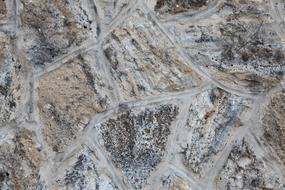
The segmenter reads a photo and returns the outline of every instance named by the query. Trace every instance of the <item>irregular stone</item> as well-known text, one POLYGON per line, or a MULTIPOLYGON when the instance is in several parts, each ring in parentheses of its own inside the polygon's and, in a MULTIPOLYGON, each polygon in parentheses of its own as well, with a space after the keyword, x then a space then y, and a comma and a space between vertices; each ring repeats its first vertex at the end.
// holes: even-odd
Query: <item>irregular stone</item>
POLYGON ((7 11, 6 1, 4 0, 5 1, 0 1, 0 20, 1 20, 6 17, 7 11))
POLYGON ((88 124, 91 117, 98 113, 105 111, 111 102, 111 91, 101 66, 95 61, 96 59, 92 52, 82 55, 67 63, 58 69, 46 74, 39 80, 38 91, 39 100, 38 101, 38 105, 40 117, 43 124, 43 133, 49 145, 57 152, 62 151, 64 146, 65 146, 75 139, 77 134, 88 124))
POLYGON ((39 169, 42 163, 42 159, 38 145, 34 141, 32 132, 26 129, 21 129, 16 132, 16 134, 6 138, 5 141, 1 141, 0 146, 0 190, 8 190, 13 189, 17 190, 26 189, 42 189, 42 184, 40 180, 39 169))
POLYGON ((137 11, 120 26, 113 30, 113 31, 107 38, 104 43, 103 47, 105 55, 108 60, 112 77, 117 85, 121 94, 121 98, 124 100, 128 100, 147 96, 160 94, 164 92, 173 92, 191 88, 199 85, 204 80, 196 72, 191 69, 176 51, 174 46, 170 41, 156 25, 155 23, 148 19, 144 12, 140 10, 135 10, 137 11))
POLYGON ((27 56, 28 61, 33 65, 43 67, 54 60, 57 57, 65 54, 72 49, 82 45, 85 41, 94 39, 96 36, 96 24, 94 21, 94 14, 90 8, 87 0, 80 1, 78 0, 57 0, 53 1, 45 0, 20 0, 22 6, 20 10, 24 42, 23 47, 22 47, 27 56))
POLYGON ((163 15, 166 14, 170 14, 174 15, 183 12, 196 12, 200 9, 204 7, 209 4, 212 0, 171 0, 157 0, 154 9, 157 12, 163 15))
POLYGON ((59 168, 56 173, 64 174, 58 178, 52 186, 52 190, 60 190, 58 189, 66 190, 70 189, 91 190, 117 190, 118 188, 114 182, 111 175, 107 170, 97 158, 97 155, 92 155, 95 153, 91 151, 86 147, 83 147, 78 153, 68 160, 68 164, 65 168, 63 173, 63 168, 59 168))
POLYGON ((238 189, 236 190, 243 189, 280 189, 280 190, 285 188, 284 181, 277 176, 274 172, 267 167, 266 163, 261 158, 257 157, 255 152, 250 146, 248 142, 243 139, 234 145, 226 162, 219 174, 216 180, 217 184, 217 189, 238 189))
POLYGON ((268 104, 265 109, 262 118, 262 122, 263 130, 264 128, 263 138, 267 144, 269 144, 275 153, 276 157, 285 165, 285 111, 285 89, 283 92, 277 93, 272 96, 269 103, 268 104))
POLYGON ((191 104, 189 108, 189 113, 188 113, 186 126, 180 131, 178 141, 178 153, 181 157, 183 165, 190 169, 191 171, 199 176, 204 176, 212 166, 212 164, 215 160, 217 155, 223 150, 229 139, 237 129, 238 127, 242 126, 244 116, 249 113, 252 102, 251 100, 228 93, 218 88, 213 88, 202 93, 196 96, 191 100, 191 104))
POLYGON ((251 0, 247 1, 227 0, 218 7, 212 15, 204 19, 197 19, 192 22, 186 22, 183 20, 165 25, 180 44, 193 62, 204 71, 217 80, 239 90, 243 90, 249 92, 256 93, 270 89, 280 83, 283 78, 285 70, 285 56, 284 47, 281 39, 277 32, 278 28, 277 23, 273 18, 268 2, 263 0, 259 1, 251 0))
POLYGON ((137 110, 134 109, 122 112, 117 117, 111 118, 106 121, 95 126, 100 133, 100 138, 102 138, 106 149, 115 165, 117 167, 122 170, 122 171, 127 178, 128 182, 133 189, 142 189, 146 183, 151 171, 153 171, 160 162, 164 154, 168 137, 170 133, 170 128, 171 124, 175 119, 178 112, 178 108, 170 104, 165 105, 162 105, 151 108, 145 108, 137 110))
POLYGON ((25 83, 27 68, 25 68, 24 64, 20 63, 17 59, 15 54, 16 52, 14 47, 15 43, 14 37, 7 35, 3 32, 0 32, 0 48, 1 46, 0 55, 0 113, 0 128, 13 121, 17 118, 19 119, 25 114, 21 111, 23 104, 24 98, 24 94, 23 92, 25 83))
POLYGON ((178 175, 173 171, 168 175, 163 175, 161 178, 161 184, 159 188, 159 190, 189 190, 191 189, 191 185, 190 184, 187 180, 182 177, 178 175))

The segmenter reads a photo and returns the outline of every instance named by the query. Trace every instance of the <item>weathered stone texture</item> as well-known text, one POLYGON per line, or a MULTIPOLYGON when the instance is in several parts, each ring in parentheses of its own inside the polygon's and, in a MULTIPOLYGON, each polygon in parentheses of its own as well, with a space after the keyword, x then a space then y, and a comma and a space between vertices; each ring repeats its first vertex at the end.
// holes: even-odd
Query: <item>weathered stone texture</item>
POLYGON ((42 158, 39 147, 34 141, 32 132, 26 129, 21 129, 16 132, 14 136, 8 137, 1 142, 0 147, 0 190, 8 190, 13 189, 17 190, 28 189, 41 189, 42 184, 41 183, 39 174, 39 170, 42 163, 42 158))
POLYGON ((130 186, 136 189, 140 189, 144 187, 146 183, 151 171, 153 171, 160 162, 164 154, 168 137, 170 133, 170 126, 175 119, 179 109, 175 106, 169 104, 167 105, 163 105, 152 108, 146 108, 141 111, 131 110, 121 113, 117 117, 108 119, 107 121, 95 126, 100 132, 106 149, 109 153, 116 167, 120 168, 126 176, 130 186))
POLYGON ((161 14, 171 14, 175 15, 175 14, 183 12, 187 12, 191 11, 191 12, 195 11, 195 12, 209 4, 211 0, 170 0, 157 0, 155 7, 154 6, 155 11, 159 12, 161 14))
POLYGON ((279 159, 284 165, 285 167, 285 92, 279 92, 281 93, 277 93, 272 96, 269 103, 266 107, 264 111, 264 114, 262 118, 262 123, 264 131, 263 137, 266 143, 268 143, 271 147, 279 159))
POLYGON ((178 175, 177 174, 176 172, 172 171, 171 172, 171 173, 167 175, 165 174, 159 178, 162 180, 160 180, 161 184, 159 185, 159 189, 157 190, 187 190, 191 189, 191 186, 189 182, 184 178, 178 175))
POLYGON ((132 17, 128 18, 123 25, 116 28, 107 38, 103 47, 105 55, 108 60, 110 66, 111 74, 119 89, 123 100, 128 100, 150 95, 160 94, 164 92, 173 92, 182 90, 197 86, 203 81, 203 78, 193 71, 190 66, 185 63, 173 45, 169 40, 155 24, 154 22, 148 20, 146 15, 141 10, 137 10, 132 17))
POLYGON ((231 190, 242 189, 285 189, 285 76, 285 0, 0 0, 0 190, 152 190, 227 189, 231 190))
POLYGON ((63 175, 56 179, 55 184, 53 184, 51 190, 57 190, 61 189, 64 190, 72 189, 89 190, 117 190, 118 188, 114 183, 110 174, 107 169, 102 166, 103 163, 100 161, 94 151, 90 151, 87 147, 83 147, 76 155, 69 159, 68 164, 64 167, 58 169, 57 173, 63 173, 63 175))
POLYGON ((181 130, 178 141, 180 152, 178 153, 183 155, 181 159, 184 165, 192 171, 202 177, 212 166, 216 156, 222 151, 234 132, 243 125, 242 122, 243 115, 250 113, 250 107, 252 103, 250 100, 226 92, 218 88, 214 88, 198 95, 191 100, 191 104, 188 113, 186 126, 181 130))
POLYGON ((243 89, 254 93, 267 90, 279 84, 283 79, 285 68, 285 54, 282 39, 278 32, 278 24, 271 13, 269 5, 266 1, 234 1, 228 0, 223 3, 217 9, 209 18, 199 19, 189 22, 183 21, 165 25, 185 50, 191 59, 196 65, 219 81, 235 88, 239 89, 243 89))
POLYGON ((67 63, 60 68, 49 73, 48 73, 39 80, 38 93, 39 98, 38 105, 41 119, 43 123, 43 132, 49 145, 53 148, 54 151, 62 151, 64 146, 68 144, 75 139, 77 134, 88 124, 90 119, 97 113, 104 112, 110 103, 110 88, 104 77, 103 71, 101 70, 92 53, 85 55, 80 55, 75 59, 67 63))
POLYGON ((94 38, 96 34, 96 24, 93 18, 94 14, 89 8, 87 0, 80 1, 78 0, 58 0, 54 1, 42 0, 20 0, 22 6, 20 10, 22 26, 24 33, 23 40, 24 42, 23 49, 27 55, 28 61, 33 65, 43 67, 54 60, 58 56, 68 53, 68 51, 81 45, 87 40, 94 38))
POLYGON ((24 99, 23 89, 25 84, 26 76, 25 72, 27 68, 25 68, 24 64, 20 63, 15 55, 16 52, 15 47, 15 41, 13 36, 6 35, 4 32, 0 32, 0 64, 0 128, 20 117, 24 115, 21 111, 24 99))
POLYGON ((247 141, 243 140, 234 145, 226 162, 217 179, 217 188, 220 189, 280 189, 280 190, 285 188, 285 185, 275 173, 266 166, 266 163, 262 159, 257 157, 247 141))

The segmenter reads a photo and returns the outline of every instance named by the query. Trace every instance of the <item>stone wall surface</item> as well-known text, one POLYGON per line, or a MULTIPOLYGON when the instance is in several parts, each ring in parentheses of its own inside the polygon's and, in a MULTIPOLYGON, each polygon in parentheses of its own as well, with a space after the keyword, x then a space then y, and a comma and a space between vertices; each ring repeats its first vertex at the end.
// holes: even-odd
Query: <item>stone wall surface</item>
POLYGON ((285 4, 285 0, 0 0, 0 190, 201 190, 255 190, 262 189, 285 190, 285 4))

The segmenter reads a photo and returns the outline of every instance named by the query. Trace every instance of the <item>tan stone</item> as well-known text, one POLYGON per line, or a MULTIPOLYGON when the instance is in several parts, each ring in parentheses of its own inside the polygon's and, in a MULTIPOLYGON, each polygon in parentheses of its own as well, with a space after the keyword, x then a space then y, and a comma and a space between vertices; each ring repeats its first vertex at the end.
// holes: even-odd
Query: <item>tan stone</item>
POLYGON ((285 92, 275 93, 271 98, 270 101, 266 108, 265 107, 264 114, 262 120, 262 124, 264 131, 264 138, 266 142, 270 145, 279 158, 281 162, 285 165, 285 92))
POLYGON ((83 57, 79 56, 80 57, 67 63, 60 68, 45 75, 39 80, 38 93, 39 98, 38 105, 40 113, 40 117, 44 125, 43 132, 49 145, 52 146, 55 151, 61 151, 63 146, 69 143, 75 138, 79 131, 82 131, 84 127, 88 124, 90 119, 97 113, 105 111, 105 110, 109 104, 109 96, 101 89, 105 88, 108 94, 108 86, 102 78, 99 76, 104 74, 99 72, 96 75, 94 71, 95 68, 91 68, 89 60, 87 60, 83 57))

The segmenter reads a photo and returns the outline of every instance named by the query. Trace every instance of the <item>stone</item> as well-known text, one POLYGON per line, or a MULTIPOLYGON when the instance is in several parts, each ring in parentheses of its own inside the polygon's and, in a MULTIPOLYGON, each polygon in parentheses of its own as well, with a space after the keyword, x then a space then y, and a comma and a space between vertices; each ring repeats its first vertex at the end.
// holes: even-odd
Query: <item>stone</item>
POLYGON ((252 104, 251 100, 228 93, 218 88, 212 88, 192 98, 188 112, 186 125, 181 130, 179 135, 177 144, 178 146, 177 154, 181 156, 181 161, 183 165, 199 177, 203 177, 212 166, 215 161, 215 159, 224 148, 227 143, 232 136, 246 121, 244 116, 250 113, 250 108, 252 104))
POLYGON ((34 140, 34 134, 30 131, 26 129, 20 129, 13 135, 7 135, 5 141, 1 141, 0 146, 0 190, 8 190, 13 189, 17 190, 24 189, 41 189, 42 185, 39 173, 40 167, 43 161, 39 146, 34 140))
POLYGON ((163 175, 160 179, 161 179, 161 183, 159 187, 159 190, 187 190, 191 189, 191 186, 189 182, 184 178, 178 175, 177 172, 173 171, 171 171, 171 173, 167 175, 163 175))
POLYGON ((108 62, 112 77, 118 87, 122 100, 125 101, 147 96, 160 94, 164 92, 175 92, 180 91, 198 86, 204 79, 195 72, 190 66, 185 63, 180 54, 176 51, 174 46, 171 42, 156 25, 155 23, 147 19, 147 15, 141 10, 139 9, 121 25, 114 29, 104 42, 103 49, 108 62))
POLYGON ((109 118, 108 120, 95 126, 104 142, 104 146, 111 158, 117 168, 121 169, 123 173, 127 178, 129 185, 134 189, 142 189, 146 184, 151 171, 153 171, 161 161, 164 154, 168 137, 170 133, 170 127, 173 121, 175 120, 178 113, 178 107, 170 104, 166 104, 150 108, 146 108, 139 110, 132 109, 121 113, 116 117, 109 118))
POLYGON ((173 0, 175 1, 169 0, 157 0, 154 9, 157 12, 163 15, 164 14, 172 14, 174 15, 179 13, 191 11, 195 11, 195 12, 203 7, 204 7, 209 4, 211 0, 173 0))
POLYGON ((61 67, 41 77, 38 86, 38 105, 40 118, 43 124, 43 133, 47 142, 51 146, 54 151, 59 152, 63 151, 63 147, 67 146, 71 142, 76 138, 77 134, 79 134, 89 122, 90 119, 98 113, 104 112, 110 105, 111 101, 111 91, 108 82, 104 76, 104 72, 95 57, 95 53, 93 51, 80 55, 75 59, 70 61, 61 67))
POLYGON ((62 176, 59 176, 51 186, 51 190, 60 189, 69 189, 92 190, 117 190, 118 188, 114 182, 110 173, 103 164, 98 158, 94 151, 92 151, 84 145, 81 150, 74 155, 68 160, 68 164, 63 167, 58 168, 56 174, 62 174, 62 176))
POLYGON ((216 80, 232 88, 255 94, 261 92, 267 91, 281 83, 284 77, 285 65, 285 53, 278 27, 278 23, 274 18, 268 1, 242 1, 228 0, 218 6, 210 17, 202 19, 197 19, 190 22, 183 20, 176 22, 166 23, 165 26, 172 35, 184 49, 184 51, 192 62, 206 74, 212 77, 216 80))
POLYGON ((96 39, 96 23, 94 19, 94 13, 88 4, 88 0, 78 1, 80 0, 57 0, 53 1, 43 0, 20 0, 21 4, 20 13, 22 27, 23 33, 24 31, 22 49, 27 56, 27 61, 32 65, 38 68, 43 68, 57 58, 68 53, 69 51, 82 45, 84 42, 96 39))
POLYGON ((1 46, 0 55, 0 114, 0 128, 4 126, 9 123, 15 122, 15 119, 23 118, 21 117, 25 115, 22 111, 25 98, 24 90, 25 86, 25 81, 27 77, 28 68, 24 64, 19 61, 15 55, 16 52, 15 47, 15 41, 14 36, 7 35, 3 32, 0 32, 0 48, 1 46))
POLYGON ((6 1, 1 1, 0 4, 0 20, 1 20, 6 17, 7 11, 6 1))
POLYGON ((273 150, 274 154, 279 161, 285 165, 285 111, 285 92, 283 89, 283 91, 272 95, 269 102, 265 107, 262 117, 261 122, 262 120, 262 126, 264 131, 263 134, 263 138, 266 143, 270 145, 270 146, 273 150))
POLYGON ((256 155, 249 143, 244 139, 234 145, 223 168, 219 174, 216 180, 218 189, 280 189, 280 190, 285 188, 284 180, 283 183, 280 178, 274 174, 274 171, 270 170, 264 161, 256 155), (245 167, 240 167, 240 162, 243 162, 246 158, 247 166, 245 167))

